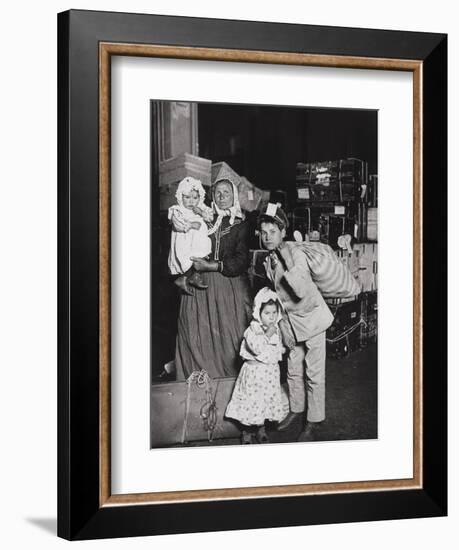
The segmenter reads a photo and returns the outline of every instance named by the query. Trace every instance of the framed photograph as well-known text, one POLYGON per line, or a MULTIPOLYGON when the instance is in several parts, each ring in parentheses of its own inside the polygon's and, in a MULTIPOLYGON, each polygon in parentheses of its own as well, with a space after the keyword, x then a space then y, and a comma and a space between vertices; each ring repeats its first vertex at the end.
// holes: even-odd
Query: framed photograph
POLYGON ((436 516, 447 514, 446 243, 446 123, 447 37, 438 34, 70 10, 58 15, 58 144, 59 210, 58 413, 59 460, 58 535, 71 540, 436 516))

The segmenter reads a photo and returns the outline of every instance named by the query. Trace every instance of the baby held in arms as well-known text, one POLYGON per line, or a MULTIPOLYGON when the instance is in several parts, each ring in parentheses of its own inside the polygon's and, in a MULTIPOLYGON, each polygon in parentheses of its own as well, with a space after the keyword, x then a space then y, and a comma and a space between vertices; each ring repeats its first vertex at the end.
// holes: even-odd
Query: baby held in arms
POLYGON ((168 217, 172 225, 171 243, 168 261, 168 265, 171 275, 178 275, 174 282, 185 294, 193 294, 188 284, 199 289, 206 289, 200 273, 196 272, 193 267, 192 257, 205 258, 211 253, 211 243, 208 233, 207 223, 213 220, 213 210, 204 204, 205 192, 200 180, 190 177, 186 177, 179 183, 176 194, 177 204, 170 207, 168 213, 168 217))

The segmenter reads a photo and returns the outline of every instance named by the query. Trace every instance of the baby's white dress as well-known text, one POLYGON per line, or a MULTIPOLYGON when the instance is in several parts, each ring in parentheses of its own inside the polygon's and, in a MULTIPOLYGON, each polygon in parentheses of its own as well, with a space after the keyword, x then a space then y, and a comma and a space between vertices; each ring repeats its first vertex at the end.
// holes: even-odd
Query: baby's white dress
MULTIPOLYGON (((208 227, 203 217, 184 207, 178 205, 174 205, 169 208, 168 217, 172 223, 171 243, 168 260, 168 266, 171 274, 182 274, 192 267, 191 257, 203 258, 209 255, 211 251, 211 241, 208 235, 208 227), (199 222, 201 225, 199 229, 191 229, 191 222, 199 222)), ((206 209, 206 214, 208 214, 207 210, 212 210, 208 207, 201 205, 199 206, 206 209)))

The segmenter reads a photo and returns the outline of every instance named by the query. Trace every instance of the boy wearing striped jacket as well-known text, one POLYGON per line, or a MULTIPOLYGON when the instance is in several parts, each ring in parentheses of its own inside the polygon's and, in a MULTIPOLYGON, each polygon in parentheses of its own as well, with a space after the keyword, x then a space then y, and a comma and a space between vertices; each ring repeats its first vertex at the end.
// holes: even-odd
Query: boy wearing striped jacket
POLYGON ((283 332, 285 344, 289 349, 287 381, 289 390, 290 411, 287 417, 278 425, 278 430, 283 431, 298 419, 303 418, 305 409, 307 390, 307 411, 304 427, 297 441, 307 441, 314 440, 316 431, 325 417, 325 389, 326 331, 333 321, 333 316, 312 278, 305 254, 296 243, 284 242, 289 221, 280 206, 270 203, 259 216, 258 225, 263 245, 270 252, 264 264, 267 275, 282 305, 286 315, 283 332))

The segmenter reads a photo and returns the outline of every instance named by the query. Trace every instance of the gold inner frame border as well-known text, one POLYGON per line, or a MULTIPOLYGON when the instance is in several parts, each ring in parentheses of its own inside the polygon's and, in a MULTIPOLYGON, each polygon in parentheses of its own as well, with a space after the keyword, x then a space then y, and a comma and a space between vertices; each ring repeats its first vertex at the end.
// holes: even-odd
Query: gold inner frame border
POLYGON ((422 353, 422 266, 423 262, 422 245, 422 77, 423 63, 419 60, 392 59, 243 50, 103 42, 99 44, 99 356, 100 407, 99 411, 100 433, 99 440, 100 468, 99 507, 130 505, 138 505, 218 500, 230 500, 269 497, 282 497, 350 492, 368 492, 422 488, 423 467, 422 462, 423 433, 422 428, 422 374, 423 370, 422 353), (215 489, 111 495, 111 430, 110 328, 111 324, 110 301, 111 286, 110 281, 110 151, 111 129, 110 121, 111 59, 113 55, 120 56, 149 57, 308 66, 361 69, 407 71, 413 74, 413 312, 413 478, 404 479, 370 480, 366 481, 215 489))

